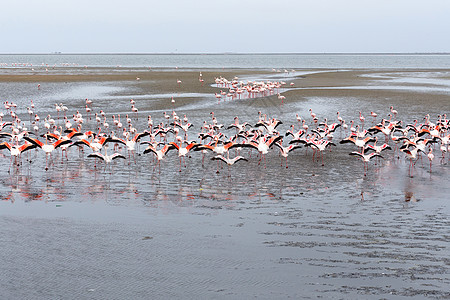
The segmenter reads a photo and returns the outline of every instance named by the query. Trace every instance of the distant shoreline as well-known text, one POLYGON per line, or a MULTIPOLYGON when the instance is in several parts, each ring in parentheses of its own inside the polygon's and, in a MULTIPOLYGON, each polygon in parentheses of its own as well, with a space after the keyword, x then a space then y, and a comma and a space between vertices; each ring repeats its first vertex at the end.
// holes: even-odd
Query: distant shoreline
POLYGON ((140 53, 139 52, 133 53, 100 53, 74 53, 54 52, 52 53, 0 53, 0 55, 9 55, 13 56, 28 55, 91 55, 204 55, 208 56, 221 55, 306 55, 304 56, 313 55, 362 55, 360 56, 369 55, 377 55, 381 56, 390 55, 396 55, 400 56, 409 55, 450 55, 450 52, 393 52, 392 53, 386 52, 319 52, 315 53, 313 52, 297 53, 293 52, 287 53, 283 52, 277 53, 243 53, 235 52, 213 53, 185 53, 163 52, 148 53, 144 52, 140 53))

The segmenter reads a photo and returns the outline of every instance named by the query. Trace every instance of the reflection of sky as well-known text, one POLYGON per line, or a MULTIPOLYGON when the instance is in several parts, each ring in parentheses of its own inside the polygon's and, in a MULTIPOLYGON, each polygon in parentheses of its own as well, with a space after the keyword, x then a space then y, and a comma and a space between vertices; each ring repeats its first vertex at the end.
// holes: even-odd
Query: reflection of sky
MULTIPOLYGON (((430 85, 434 85, 450 88, 450 73, 446 72, 428 72, 424 73, 420 72, 397 72, 393 73, 385 73, 365 74, 360 77, 375 78, 384 79, 388 82, 403 84, 430 85)), ((378 85, 381 83, 377 80, 374 84, 378 85)))
POLYGON ((442 184, 448 176, 449 169, 445 165, 441 165, 437 156, 432 175, 428 172, 429 162, 418 163, 415 168, 415 177, 409 179, 408 174, 409 161, 402 159, 397 161, 391 153, 385 154, 385 159, 379 166, 371 162, 368 177, 362 177, 362 164, 348 155, 352 148, 340 145, 324 155, 327 168, 318 169, 316 165, 302 148, 288 157, 290 168, 286 169, 279 167, 280 158, 276 151, 271 151, 267 157, 267 168, 257 164, 257 158, 242 152, 250 160, 229 168, 224 165, 216 175, 217 165, 209 160, 210 154, 205 157, 205 168, 201 166, 202 155, 196 151, 188 161, 188 168, 178 173, 178 159, 174 153, 162 161, 162 171, 154 170, 151 155, 137 156, 137 165, 128 165, 128 161, 115 162, 105 170, 100 162, 97 169, 93 168, 93 160, 80 157, 77 150, 69 154, 69 161, 61 164, 59 154, 55 154, 53 164, 47 172, 40 170, 38 165, 45 164, 45 159, 38 152, 31 165, 24 161, 24 167, 31 170, 12 171, 12 175, 5 180, 0 188, 3 203, 29 203, 37 202, 48 203, 58 203, 75 202, 108 205, 106 206, 142 207, 166 213, 195 213, 214 212, 218 209, 240 209, 248 206, 253 201, 261 201, 253 208, 261 209, 274 201, 289 201, 295 207, 295 202, 301 193, 306 197, 328 197, 320 191, 327 190, 338 199, 347 197, 349 193, 355 193, 355 181, 361 189, 371 191, 373 196, 381 197, 386 192, 402 194, 405 190, 412 191, 419 199, 443 199, 450 192, 448 184, 442 184), (311 178, 311 172, 316 174, 311 178))
POLYGON ((398 85, 400 86, 390 85, 379 85, 375 86, 349 86, 327 87, 323 87, 301 88, 298 89, 305 90, 400 90, 417 92, 426 93, 450 94, 450 87, 444 87, 410 86, 404 86, 398 85))

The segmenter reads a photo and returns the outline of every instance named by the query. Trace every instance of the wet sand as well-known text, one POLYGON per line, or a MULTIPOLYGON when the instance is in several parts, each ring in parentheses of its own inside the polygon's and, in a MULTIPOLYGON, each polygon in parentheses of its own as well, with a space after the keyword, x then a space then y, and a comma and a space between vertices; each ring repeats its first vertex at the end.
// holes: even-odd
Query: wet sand
MULTIPOLYGON (((126 298, 291 298, 400 299, 449 298, 449 215, 448 197, 450 193, 448 161, 436 162, 431 173, 426 158, 418 162, 413 178, 408 175, 408 161, 391 151, 378 165, 370 163, 368 175, 364 177, 361 163, 347 154, 355 149, 347 145, 339 145, 325 154, 325 167, 311 160, 311 150, 301 149, 288 157, 289 169, 281 165, 281 159, 275 149, 268 154, 266 166, 260 165, 252 152, 248 163, 223 168, 216 174, 217 164, 209 160, 202 166, 200 153, 194 153, 183 170, 178 172, 178 160, 174 152, 162 164, 161 173, 154 169, 154 160, 139 149, 135 163, 130 159, 116 163, 105 173, 102 168, 95 168, 85 152, 71 151, 67 162, 57 151, 49 171, 44 172, 45 158, 40 152, 30 151, 30 160, 9 175, 3 167, 0 189, 1 262, 0 297, 5 298, 121 299, 126 298)), ((145 128, 146 115, 151 114, 156 124, 163 121, 163 112, 176 111, 180 117, 186 114, 194 125, 192 139, 212 110, 221 123, 230 125, 237 114, 242 121, 257 122, 258 110, 284 121, 281 133, 296 122, 296 112, 310 122, 310 107, 322 119, 335 120, 337 110, 345 120, 358 120, 358 111, 363 111, 369 124, 369 111, 376 111, 380 117, 387 117, 391 104, 399 111, 399 118, 406 122, 450 112, 449 70, 302 70, 289 74, 260 70, 229 69, 205 70, 58 68, 54 70, 21 70, 19 75, 0 75, 0 97, 19 104, 18 113, 24 121, 28 119, 25 108, 33 98, 39 113, 55 115, 54 103, 64 102, 71 114, 84 108, 84 98, 93 99, 93 110, 103 109, 109 117, 119 112, 130 114, 129 99, 134 98, 140 114, 139 120, 133 119, 137 128, 145 128), (231 79, 236 75, 246 83, 246 78, 286 81, 284 106, 274 95, 268 97, 217 102, 213 94, 224 88, 213 85, 214 78, 220 76, 231 79), (202 87, 198 79, 200 71, 206 83, 202 87)), ((9 155, 4 151, 3 166, 9 165, 9 155)), ((335 143, 343 137, 336 133, 335 143)))

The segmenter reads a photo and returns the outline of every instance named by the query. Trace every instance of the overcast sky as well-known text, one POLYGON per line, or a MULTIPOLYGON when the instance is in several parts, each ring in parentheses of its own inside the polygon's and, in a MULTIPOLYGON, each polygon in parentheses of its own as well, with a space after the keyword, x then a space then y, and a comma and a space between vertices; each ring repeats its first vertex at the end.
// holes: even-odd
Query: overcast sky
POLYGON ((450 52, 450 1, 446 0, 346 0, 342 1, 336 0, 224 0, 220 1, 208 0, 193 1, 177 0, 29 0, 13 0, 3 7, 0 22, 0 53, 46 53, 58 51, 65 53, 204 53, 241 52, 248 53, 275 52, 279 53, 328 52, 450 52))

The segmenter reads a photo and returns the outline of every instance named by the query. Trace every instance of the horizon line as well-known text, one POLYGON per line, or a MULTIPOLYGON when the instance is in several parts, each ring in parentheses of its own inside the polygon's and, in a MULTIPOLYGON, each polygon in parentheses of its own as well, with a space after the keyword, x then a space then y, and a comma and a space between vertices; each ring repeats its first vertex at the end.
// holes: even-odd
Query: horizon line
POLYGON ((53 52, 19 53, 0 53, 0 55, 449 55, 450 52, 63 52, 55 51, 53 52))

